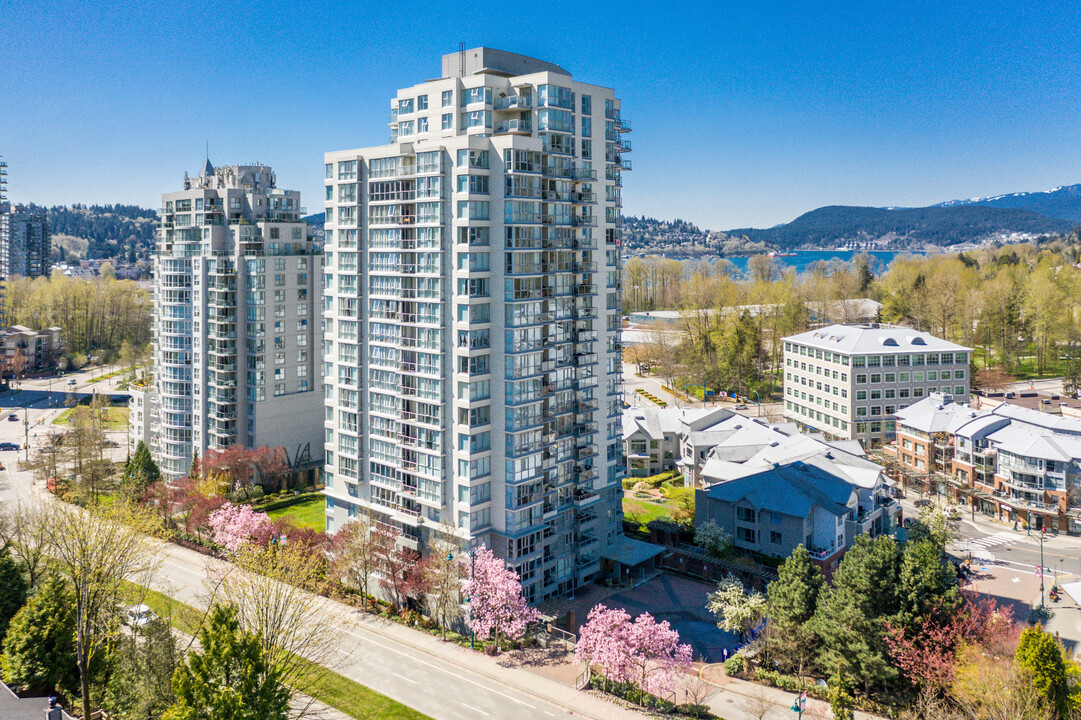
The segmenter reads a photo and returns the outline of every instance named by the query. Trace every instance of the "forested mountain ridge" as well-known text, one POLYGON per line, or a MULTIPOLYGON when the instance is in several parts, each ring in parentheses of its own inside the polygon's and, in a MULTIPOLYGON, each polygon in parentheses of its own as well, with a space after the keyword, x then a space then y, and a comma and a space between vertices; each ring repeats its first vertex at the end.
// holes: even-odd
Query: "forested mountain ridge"
MULTIPOLYGON (((87 205, 75 204, 71 206, 55 206, 47 209, 50 231, 53 236, 68 236, 86 241, 85 259, 107 259, 117 262, 132 263, 139 259, 148 257, 153 248, 158 217, 156 210, 130 205, 87 205)), ((74 250, 82 256, 82 243, 68 243, 59 238, 56 252, 58 257, 74 250)))
POLYGON ((763 242, 785 249, 835 247, 851 243, 888 243, 894 248, 930 245, 947 247, 963 243, 977 242, 1001 235, 1024 234, 1034 236, 1066 233, 1079 223, 1065 219, 1050 218, 1027 209, 964 205, 959 206, 891 209, 850 206, 827 206, 804 214, 789 223, 768 229, 743 228, 727 231, 728 235, 745 237, 752 241, 763 242))

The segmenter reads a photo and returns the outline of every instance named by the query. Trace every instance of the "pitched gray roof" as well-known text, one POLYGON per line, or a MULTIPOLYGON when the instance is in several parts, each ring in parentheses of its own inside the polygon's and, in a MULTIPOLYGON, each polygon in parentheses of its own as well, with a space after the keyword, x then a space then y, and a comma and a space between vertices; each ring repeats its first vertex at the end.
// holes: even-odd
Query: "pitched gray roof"
POLYGON ((745 500, 758 509, 779 512, 790 516, 805 517, 816 504, 837 517, 848 513, 847 504, 855 491, 846 481, 814 466, 797 461, 709 487, 706 491, 711 499, 734 504, 745 500))
POLYGON ((952 343, 924 332, 901 326, 873 323, 871 324, 843 325, 837 324, 787 337, 783 340, 848 355, 895 353, 905 352, 970 351, 970 348, 952 343))
POLYGON ((941 432, 952 433, 977 417, 988 415, 987 411, 978 411, 966 404, 954 402, 952 396, 939 393, 931 393, 925 399, 896 411, 897 421, 899 426, 913 429, 928 433, 941 432))

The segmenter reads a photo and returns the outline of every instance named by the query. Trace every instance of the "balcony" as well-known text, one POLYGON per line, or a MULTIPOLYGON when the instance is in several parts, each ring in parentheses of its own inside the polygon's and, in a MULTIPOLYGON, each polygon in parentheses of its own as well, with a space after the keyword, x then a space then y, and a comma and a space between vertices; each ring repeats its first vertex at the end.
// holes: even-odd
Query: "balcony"
POLYGON ((580 343, 594 342, 598 340, 598 332, 595 330, 585 330, 575 332, 575 342, 580 343))
POLYGON ((532 109, 532 100, 531 96, 524 96, 512 95, 497 99, 494 104, 494 109, 497 111, 517 109, 532 109))
POLYGON ((620 132, 624 133, 632 131, 632 127, 631 122, 625 118, 619 117, 617 125, 620 132))
POLYGON ((597 227, 597 217, 592 215, 586 216, 585 215, 579 216, 577 215, 572 217, 572 225, 576 227, 597 227))
POLYGON ((580 490, 576 490, 573 497, 573 503, 576 508, 583 508, 594 504, 600 500, 600 496, 596 493, 580 490))
POLYGON ((529 135, 532 131, 532 126, 530 120, 508 120, 498 125, 495 129, 495 134, 524 134, 529 135))
POLYGON ((597 173, 595 170, 582 168, 574 168, 572 174, 575 181, 597 181, 597 173))

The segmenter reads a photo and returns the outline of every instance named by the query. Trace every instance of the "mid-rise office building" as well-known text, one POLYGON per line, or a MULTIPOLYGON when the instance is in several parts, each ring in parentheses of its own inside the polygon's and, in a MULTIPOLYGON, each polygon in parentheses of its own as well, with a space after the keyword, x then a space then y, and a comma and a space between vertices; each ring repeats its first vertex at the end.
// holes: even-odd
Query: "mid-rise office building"
POLYGON ((405 543, 422 550, 431 534, 451 525, 463 543, 486 544, 519 573, 531 602, 567 592, 596 575, 624 540, 621 532, 620 191, 628 126, 612 89, 578 82, 559 65, 511 53, 479 48, 443 56, 441 77, 399 91, 390 106, 390 143, 384 146, 326 153, 325 347, 327 526, 333 532, 359 512, 370 513, 400 534, 405 543))
POLYGON ((876 323, 855 325, 833 325, 784 338, 784 390, 785 416, 806 428, 834 438, 857 439, 871 443, 895 437, 894 413, 936 391, 966 398, 969 391, 969 348, 909 328, 876 323))
POLYGON ((312 243, 297 191, 278 189, 272 168, 261 165, 213 166, 208 159, 197 178, 185 178, 183 190, 163 195, 161 227, 154 264, 154 397, 144 397, 142 412, 151 414, 151 450, 166 480, 174 481, 187 474, 194 454, 235 445, 286 447, 291 457, 308 448, 312 458, 322 458, 322 403, 318 378, 320 338, 317 313, 322 265, 322 251, 312 243))

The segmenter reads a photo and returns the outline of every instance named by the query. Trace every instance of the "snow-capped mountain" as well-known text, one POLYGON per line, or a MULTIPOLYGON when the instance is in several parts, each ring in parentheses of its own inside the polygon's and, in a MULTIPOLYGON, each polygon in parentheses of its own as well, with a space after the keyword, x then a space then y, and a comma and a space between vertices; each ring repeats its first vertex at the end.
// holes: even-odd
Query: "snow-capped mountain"
POLYGON ((1062 186, 1050 190, 1038 192, 1020 192, 989 197, 955 200, 939 203, 933 207, 978 206, 1025 209, 1050 217, 1071 220, 1081 222, 1081 184, 1062 186))

